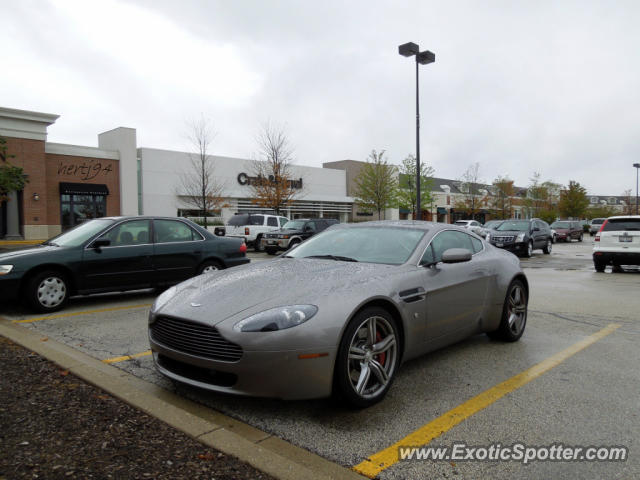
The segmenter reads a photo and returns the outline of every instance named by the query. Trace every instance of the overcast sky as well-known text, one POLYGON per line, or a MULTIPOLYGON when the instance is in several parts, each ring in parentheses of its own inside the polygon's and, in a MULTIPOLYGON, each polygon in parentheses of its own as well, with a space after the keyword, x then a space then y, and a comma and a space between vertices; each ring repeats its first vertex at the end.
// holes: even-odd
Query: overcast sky
POLYGON ((363 1, 236 1, 142 0, 131 2, 112 0, 2 0, 0 106, 61 114, 49 131, 48 141, 97 146, 97 133, 121 126, 137 128, 138 146, 179 150, 188 149, 186 121, 202 114, 213 121, 218 134, 211 149, 212 154, 250 158, 257 151, 255 137, 266 120, 287 130, 298 164, 320 167, 323 162, 345 159, 365 160, 372 149, 387 151, 389 162, 397 164, 415 149, 415 63, 398 55, 397 45, 411 41, 436 54, 436 63, 420 67, 421 155, 440 177, 459 178, 471 163, 480 162, 481 178, 487 182, 506 174, 524 187, 535 170, 554 182, 579 181, 592 193, 620 195, 626 188, 635 191, 636 172, 632 164, 640 161, 640 7, 639 1, 363 1))

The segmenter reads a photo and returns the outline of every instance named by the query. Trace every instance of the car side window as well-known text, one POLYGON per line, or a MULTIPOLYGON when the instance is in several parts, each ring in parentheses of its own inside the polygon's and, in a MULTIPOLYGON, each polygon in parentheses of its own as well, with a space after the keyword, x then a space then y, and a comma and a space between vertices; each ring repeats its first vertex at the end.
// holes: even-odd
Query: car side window
POLYGON ((288 219, 284 217, 280 217, 280 225, 281 227, 285 225, 289 220, 288 219))
POLYGON ((200 236, 196 234, 189 226, 180 221, 168 220, 154 220, 154 241, 157 243, 167 243, 191 241, 200 239, 200 236))
POLYGON ((278 227, 278 219, 275 217, 268 217, 267 220, 267 225, 269 226, 278 227))
POLYGON ((434 261, 439 263, 442 259, 442 254, 447 250, 453 248, 462 248, 474 252, 471 240, 471 236, 465 233, 451 230, 447 230, 442 232, 441 232, 434 237, 431 243, 433 247, 434 261))
POLYGON ((470 236, 472 244, 473 249, 472 253, 478 253, 483 250, 483 246, 482 241, 476 238, 470 236))
POLYGON ((112 229, 100 238, 110 240, 110 246, 126 246, 144 244, 149 243, 149 236, 150 224, 149 220, 134 220, 122 223, 112 229))
POLYGON ((304 231, 310 231, 314 232, 317 230, 316 227, 315 222, 306 222, 304 226, 304 231))

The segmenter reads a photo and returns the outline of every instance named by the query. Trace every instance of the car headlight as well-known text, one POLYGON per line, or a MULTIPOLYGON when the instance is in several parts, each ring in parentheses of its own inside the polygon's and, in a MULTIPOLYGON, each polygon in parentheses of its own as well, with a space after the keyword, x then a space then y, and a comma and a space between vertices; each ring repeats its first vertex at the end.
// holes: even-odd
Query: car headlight
POLYGON ((14 266, 12 265, 0 265, 0 275, 5 275, 11 272, 14 266))
POLYGON ((525 237, 525 232, 518 234, 516 238, 516 242, 523 242, 525 237))
POLYGON ((282 330, 297 326, 305 322, 314 316, 319 309, 313 305, 292 305, 286 306, 278 307, 261 312, 244 319, 236 323, 233 328, 236 332, 264 332, 282 330))

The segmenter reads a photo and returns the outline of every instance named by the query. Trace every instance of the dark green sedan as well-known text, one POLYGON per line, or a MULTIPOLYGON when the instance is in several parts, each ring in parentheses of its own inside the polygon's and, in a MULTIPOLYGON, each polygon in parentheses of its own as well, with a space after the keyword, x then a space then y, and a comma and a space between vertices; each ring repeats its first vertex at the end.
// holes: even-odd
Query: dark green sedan
POLYGON ((169 286, 196 275, 247 263, 246 246, 242 239, 218 237, 187 219, 155 217, 107 217, 88 221, 36 247, 0 254, 0 302, 21 298, 34 310, 48 312, 61 309, 70 296, 115 291, 121 291, 169 286))

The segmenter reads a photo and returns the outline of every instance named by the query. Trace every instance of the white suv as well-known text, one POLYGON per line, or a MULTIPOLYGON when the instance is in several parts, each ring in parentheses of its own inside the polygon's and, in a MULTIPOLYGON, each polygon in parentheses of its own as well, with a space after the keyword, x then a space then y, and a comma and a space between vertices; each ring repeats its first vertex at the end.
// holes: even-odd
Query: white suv
MULTIPOLYGON (((281 227, 290 220, 286 217, 267 214, 235 214, 228 222, 224 229, 224 236, 244 238, 248 246, 253 246, 256 251, 263 251, 264 249, 261 240, 265 233, 281 228, 281 227)), ((220 227, 217 227, 218 234, 222 233, 220 227)))
POLYGON ((614 271, 619 271, 621 265, 640 265, 640 216, 614 216, 605 220, 597 234, 596 233, 593 255, 594 267, 597 272, 603 272, 606 266, 612 264, 614 271))

